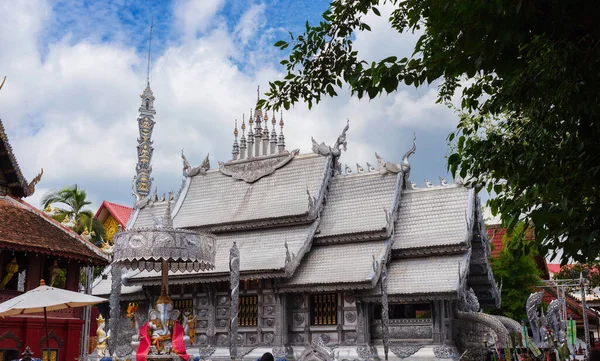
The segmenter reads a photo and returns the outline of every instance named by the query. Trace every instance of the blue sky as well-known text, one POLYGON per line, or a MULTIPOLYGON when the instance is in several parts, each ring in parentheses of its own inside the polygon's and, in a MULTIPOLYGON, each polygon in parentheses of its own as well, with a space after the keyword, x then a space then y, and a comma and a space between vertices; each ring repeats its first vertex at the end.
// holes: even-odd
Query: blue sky
MULTIPOLYGON (((181 182, 181 148, 193 164, 199 163, 210 152, 212 167, 230 158, 233 124, 254 106, 257 85, 266 90, 268 82, 285 76, 279 62, 285 55, 272 46, 275 41, 287 38, 289 32, 300 33, 306 21, 317 22, 328 1, 269 0, 265 1, 188 0, 168 1, 55 1, 0 2, 0 14, 12 14, 0 23, 0 75, 7 75, 7 82, 0 94, 0 114, 25 176, 30 180, 43 167, 44 176, 36 194, 28 200, 36 206, 43 192, 76 183, 88 192, 95 209, 104 199, 128 205, 132 204, 131 183, 136 163, 137 115, 141 93, 145 85, 149 22, 154 18, 151 81, 156 100, 157 115, 154 136, 153 174, 159 193, 177 190, 181 182)), ((446 170, 447 136, 456 126, 458 117, 444 106, 436 104, 437 88, 433 86, 418 89, 402 87, 394 94, 369 101, 352 98, 346 90, 339 97, 325 100, 310 111, 302 103, 284 113, 287 147, 310 153, 311 135, 319 142, 333 143, 349 118, 348 150, 340 160, 355 169, 357 162, 376 164, 375 151, 389 161, 398 162, 411 145, 413 131, 417 136, 417 152, 412 158, 412 178, 421 187, 425 177, 438 184, 438 176, 449 177, 446 170)), ((418 35, 397 33, 388 26, 385 14, 392 10, 387 6, 380 8, 384 16, 366 15, 373 32, 356 34, 355 46, 367 61, 392 55, 409 57, 418 35)))

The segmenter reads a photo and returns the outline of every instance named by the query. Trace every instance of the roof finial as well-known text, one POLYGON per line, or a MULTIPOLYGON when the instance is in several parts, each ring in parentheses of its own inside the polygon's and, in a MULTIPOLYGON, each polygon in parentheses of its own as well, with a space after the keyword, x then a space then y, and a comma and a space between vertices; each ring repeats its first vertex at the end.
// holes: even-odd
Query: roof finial
POLYGON ((235 119, 235 126, 233 134, 234 134, 234 140, 232 150, 232 158, 233 160, 237 160, 240 150, 240 148, 238 142, 238 136, 237 119, 235 119))
POLYGON ((148 57, 147 66, 147 86, 149 86, 149 74, 150 70, 151 52, 151 42, 152 38, 153 22, 153 17, 152 17, 150 30, 149 43, 148 57))
MULTIPOLYGON (((258 105, 260 98, 260 88, 261 87, 257 86, 257 103, 255 109, 255 117, 256 127, 260 127, 259 123, 260 124, 262 120, 262 111, 263 110, 259 109, 258 105)), ((265 126, 266 124, 266 120, 268 119, 265 119, 265 126)), ((265 117, 268 118, 268 116, 265 117)))
POLYGON ((277 137, 276 126, 277 121, 275 115, 275 111, 273 110, 272 120, 271 121, 272 125, 272 129, 270 137, 270 154, 275 154, 277 151, 277 145, 278 141, 277 137))
POLYGON ((254 123, 252 115, 252 109, 251 107, 249 119, 248 125, 249 123, 249 132, 247 138, 247 145, 248 143, 247 150, 247 158, 252 158, 253 154, 254 148, 253 149, 254 142, 253 123, 254 123))
POLYGON ((246 142, 245 131, 246 127, 245 120, 245 114, 243 114, 243 119, 241 127, 242 133, 242 135, 240 141, 240 152, 239 159, 244 159, 246 156, 247 143, 246 142))
POLYGON ((282 115, 282 111, 281 110, 280 116, 280 120, 279 124, 280 128, 280 134, 283 134, 283 131, 284 123, 282 115))
POLYGON ((409 157, 416 152, 416 135, 413 131, 413 144, 411 148, 407 151, 403 157, 401 164, 401 168, 403 173, 404 173, 404 181, 405 187, 408 180, 410 176, 411 166, 409 161, 409 157))
POLYGON ((282 111, 281 110, 281 115, 279 123, 280 129, 280 133, 278 139, 278 152, 280 153, 284 151, 285 149, 285 139, 283 131, 284 123, 282 115, 282 111))

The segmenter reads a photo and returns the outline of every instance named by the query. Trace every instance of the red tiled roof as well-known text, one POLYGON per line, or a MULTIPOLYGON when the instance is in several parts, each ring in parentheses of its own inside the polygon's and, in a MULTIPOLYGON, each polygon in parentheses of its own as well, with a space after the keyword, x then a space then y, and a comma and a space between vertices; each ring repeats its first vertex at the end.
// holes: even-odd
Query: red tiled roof
MULTIPOLYGON (((499 256, 501 252, 504 248, 503 240, 506 233, 506 229, 499 224, 492 225, 487 225, 486 229, 492 245, 492 250, 491 257, 494 258, 499 256)), ((548 272, 548 268, 544 257, 539 256, 535 256, 534 259, 538 268, 541 272, 541 279, 549 279, 550 277, 548 272)), ((533 239, 533 232, 529 230, 526 239, 533 239)))
MULTIPOLYGON (((567 308, 567 316, 576 319, 582 319, 582 308, 581 303, 572 297, 567 294, 566 298, 567 308)), ((552 300, 556 299, 556 290, 553 288, 545 288, 544 291, 543 299, 542 299, 544 303, 549 304, 552 300)), ((595 321, 600 318, 598 314, 590 308, 587 308, 588 317, 591 321, 595 321)))
POLYGON ((46 216, 43 212, 23 201, 9 196, 1 196, 0 201, 0 248, 9 250, 26 251, 57 255, 67 258, 98 265, 104 265, 109 263, 109 258, 99 249, 79 235, 50 217, 46 216))
POLYGON ((120 225, 121 225, 124 229, 130 217, 133 212, 133 208, 125 206, 104 200, 95 215, 95 219, 99 217, 103 209, 106 209, 120 225))
POLYGON ((503 242, 503 238, 506 233, 506 229, 501 227, 501 225, 488 225, 487 228, 488 236, 490 239, 492 246, 492 257, 494 258, 499 256, 501 251, 504 247, 503 242))

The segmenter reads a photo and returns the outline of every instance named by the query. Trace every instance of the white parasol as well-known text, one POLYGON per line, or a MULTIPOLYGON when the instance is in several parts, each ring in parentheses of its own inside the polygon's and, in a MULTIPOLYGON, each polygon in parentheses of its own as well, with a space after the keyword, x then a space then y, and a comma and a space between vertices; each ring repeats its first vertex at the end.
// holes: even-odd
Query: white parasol
MULTIPOLYGON (((39 313, 43 312, 46 333, 48 336, 47 311, 52 311, 98 304, 107 301, 106 299, 67 290, 46 286, 44 280, 42 279, 39 287, 13 298, 0 304, 0 317, 14 316, 22 314, 39 313)), ((48 350, 49 348, 49 338, 46 337, 48 350)))

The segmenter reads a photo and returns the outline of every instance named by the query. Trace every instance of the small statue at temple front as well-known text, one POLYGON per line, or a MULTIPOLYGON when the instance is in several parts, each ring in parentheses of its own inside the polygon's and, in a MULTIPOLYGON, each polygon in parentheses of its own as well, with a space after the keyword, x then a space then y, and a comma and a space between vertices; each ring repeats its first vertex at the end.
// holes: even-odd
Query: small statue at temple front
POLYGON ((61 273, 61 270, 57 263, 57 259, 56 261, 55 259, 50 269, 50 285, 51 287, 54 286, 56 280, 58 275, 61 273))
MULTIPOLYGON (((172 352, 179 355, 186 355, 186 345, 189 345, 190 340, 189 331, 189 320, 187 317, 185 330, 177 320, 180 315, 180 311, 173 308, 173 302, 167 293, 166 288, 162 288, 160 297, 156 300, 154 309, 149 310, 148 321, 139 331, 139 340, 132 340, 132 347, 137 347, 137 356, 146 356, 149 352, 160 354, 170 354, 172 352)), ((128 309, 128 315, 136 312, 128 309)))
POLYGON ((97 319, 98 327, 96 332, 97 338, 97 342, 96 351, 98 357, 103 357, 107 356, 107 341, 110 336, 110 329, 107 334, 104 329, 105 325, 105 320, 101 314, 97 319))
POLYGON ((184 322, 186 322, 185 326, 184 327, 185 334, 189 336, 189 342, 192 346, 193 345, 195 341, 196 329, 197 320, 197 316, 194 316, 190 311, 186 311, 184 314, 184 322))

